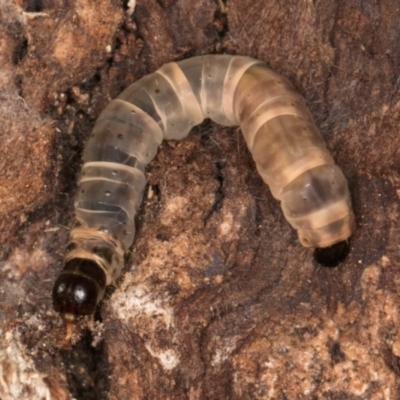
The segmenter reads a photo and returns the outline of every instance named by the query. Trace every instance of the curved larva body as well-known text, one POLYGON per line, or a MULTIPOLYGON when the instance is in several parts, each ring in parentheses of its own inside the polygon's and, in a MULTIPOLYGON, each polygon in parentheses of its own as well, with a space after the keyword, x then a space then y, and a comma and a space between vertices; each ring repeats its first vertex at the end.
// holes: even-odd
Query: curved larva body
POLYGON ((91 314, 103 294, 105 285, 112 283, 119 275, 123 265, 123 255, 133 242, 135 232, 134 217, 141 202, 146 182, 144 173, 146 165, 153 159, 163 139, 184 139, 193 127, 207 118, 226 126, 240 125, 242 131, 259 173, 270 188, 274 197, 281 201, 281 207, 288 222, 297 230, 301 243, 307 247, 326 247, 349 238, 355 225, 347 183, 341 171, 335 164, 302 98, 294 89, 288 80, 267 68, 262 62, 247 57, 223 55, 208 55, 167 64, 131 85, 106 107, 97 120, 84 152, 84 162, 75 206, 78 224, 71 232, 71 240, 65 257, 66 267, 57 282, 53 294, 56 309, 66 314, 91 314), (68 277, 75 282, 79 275, 89 282, 90 290, 77 293, 68 277), (82 306, 88 296, 95 297, 88 308, 82 306), (95 286, 92 281, 100 280, 95 286))

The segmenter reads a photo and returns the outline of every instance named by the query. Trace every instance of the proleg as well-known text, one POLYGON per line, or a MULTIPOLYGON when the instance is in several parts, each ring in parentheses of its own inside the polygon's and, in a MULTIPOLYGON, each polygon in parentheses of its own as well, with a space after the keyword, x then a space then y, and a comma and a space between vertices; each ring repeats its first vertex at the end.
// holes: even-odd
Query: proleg
POLYGON ((187 136, 192 128, 207 118, 225 126, 240 126, 246 142, 260 175, 280 204, 286 219, 297 232, 301 245, 317 249, 314 257, 322 264, 335 265, 346 257, 348 250, 348 240, 355 226, 348 187, 345 177, 334 161, 302 98, 287 79, 270 69, 262 62, 248 57, 224 55, 207 55, 170 63, 132 84, 107 106, 98 118, 85 148, 75 207, 76 213, 76 225, 71 231, 70 240, 64 260, 65 266, 55 284, 53 291, 54 308, 70 321, 80 316, 93 314, 104 293, 106 286, 114 282, 121 272, 125 253, 132 244, 135 233, 134 217, 141 202, 146 183, 145 169, 154 157, 163 139, 181 140, 187 136))

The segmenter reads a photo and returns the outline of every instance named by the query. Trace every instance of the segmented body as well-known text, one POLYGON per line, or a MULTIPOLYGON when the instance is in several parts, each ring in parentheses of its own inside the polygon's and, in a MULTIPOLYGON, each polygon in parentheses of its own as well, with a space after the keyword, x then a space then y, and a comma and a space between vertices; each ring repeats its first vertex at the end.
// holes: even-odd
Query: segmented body
POLYGON ((104 292, 104 288, 118 277, 123 266, 123 256, 132 243, 135 235, 134 217, 141 202, 146 183, 145 168, 154 157, 163 139, 184 139, 193 127, 207 118, 225 126, 239 125, 260 175, 270 188, 274 197, 279 200, 286 219, 297 230, 300 241, 306 247, 326 247, 347 239, 353 231, 354 221, 347 183, 340 169, 336 166, 303 100, 288 80, 270 69, 262 62, 248 57, 224 55, 207 55, 170 63, 134 83, 108 104, 97 120, 84 152, 84 162, 75 205, 77 224, 71 231, 70 245, 65 256, 66 267, 56 283, 53 294, 55 308, 65 314, 91 314, 104 292), (77 291, 75 285, 85 288, 84 279, 94 289, 77 291), (90 308, 81 306, 92 296, 90 308))

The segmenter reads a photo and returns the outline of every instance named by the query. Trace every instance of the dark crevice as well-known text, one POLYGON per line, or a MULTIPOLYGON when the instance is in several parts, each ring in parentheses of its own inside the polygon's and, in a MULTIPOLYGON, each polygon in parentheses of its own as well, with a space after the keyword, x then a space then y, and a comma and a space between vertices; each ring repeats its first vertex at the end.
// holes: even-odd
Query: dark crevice
POLYGON ((214 175, 214 179, 218 181, 219 185, 215 193, 215 196, 214 203, 210 210, 205 217, 204 221, 205 225, 209 219, 210 219, 212 215, 220 210, 223 204, 224 195, 222 189, 224 181, 223 170, 225 166, 225 162, 221 160, 220 160, 215 163, 216 168, 216 172, 214 175))
POLYGON ((159 203, 161 200, 161 192, 159 186, 159 185, 154 184, 156 185, 149 184, 149 187, 152 191, 152 195, 156 197, 159 203))
POLYGON ((156 235, 156 239, 161 242, 168 242, 169 240, 169 238, 165 235, 161 233, 159 233, 156 235))
POLYGON ((13 65, 18 65, 24 59, 27 54, 28 50, 28 41, 26 37, 22 37, 15 47, 12 56, 12 61, 13 65))
MULTIPOLYGON (((75 196, 77 188, 77 178, 81 169, 82 159, 82 155, 87 136, 92 127, 91 119, 82 112, 82 118, 78 118, 73 110, 75 107, 80 108, 75 103, 70 93, 67 93, 66 103, 72 105, 61 117, 59 128, 60 131, 56 138, 55 142, 58 155, 56 169, 58 172, 57 179, 54 185, 54 192, 55 206, 53 211, 56 224, 62 226, 71 226, 73 221, 74 209, 73 200, 75 196), (68 132, 68 128, 64 121, 65 119, 76 120, 72 134, 68 132)), ((56 109, 54 111, 56 119, 60 119, 60 115, 56 115, 56 109)))
POLYGON ((166 10, 166 6, 163 4, 162 0, 155 0, 158 5, 159 5, 161 9, 165 11, 166 10))
POLYGON ((213 25, 218 36, 219 40, 220 40, 224 39, 228 31, 229 31, 227 14, 225 9, 226 5, 226 0, 220 0, 222 1, 217 1, 218 8, 216 10, 214 14, 214 18, 213 25))
MULTIPOLYGON (((111 55, 106 61, 106 62, 108 69, 110 69, 114 66, 116 66, 115 57, 115 56, 119 51, 121 48, 123 44, 122 40, 117 36, 115 36, 113 45, 111 55)), ((125 35, 129 34, 129 32, 123 25, 119 27, 119 31, 124 32, 125 35)))
POLYGON ((17 74, 14 81, 17 90, 18 96, 19 96, 23 98, 23 92, 22 88, 23 76, 21 74, 17 74))
MULTIPOLYGON (((137 56, 141 63, 140 71, 143 75, 147 74, 149 70, 149 66, 147 62, 147 59, 149 55, 149 47, 146 40, 146 36, 141 34, 141 30, 143 26, 142 17, 143 13, 146 11, 137 4, 135 10, 131 17, 133 22, 137 28, 134 34, 137 41, 142 41, 143 45, 138 55, 137 56)), ((146 17, 146 14, 143 15, 146 17)))
MULTIPOLYGON (((93 124, 95 119, 87 113, 87 107, 83 108, 77 101, 77 96, 71 87, 62 92, 62 99, 60 96, 58 101, 62 104, 54 105, 49 105, 48 112, 52 119, 59 122, 58 130, 62 132, 68 130, 64 122, 74 120, 78 122, 74 125, 73 134, 65 134, 68 139, 74 139, 83 132, 89 134, 92 128, 85 128, 85 130, 80 129, 76 129, 78 125, 87 121, 93 124), (60 106, 62 111, 60 114, 60 106)), ((91 93, 94 87, 97 86, 97 79, 100 80, 96 73, 89 78, 84 78, 79 88, 80 94, 91 93)), ((58 135, 60 138, 61 134, 58 135)), ((85 137, 84 141, 86 141, 85 137)))
POLYGON ((129 1, 130 0, 122 0, 122 7, 124 11, 128 11, 129 9, 128 5, 129 1))
POLYGON ((400 358, 395 355, 389 347, 385 347, 381 349, 381 354, 386 365, 396 376, 396 377, 400 377, 400 368, 399 364, 400 358))
POLYGON ((80 106, 76 103, 75 96, 72 90, 73 89, 69 89, 64 92, 65 96, 65 100, 64 101, 65 105, 69 106, 73 106, 71 107, 76 110, 80 110, 80 106))
MULTIPOLYGON (((334 54, 331 66, 329 68, 328 75, 324 83, 323 98, 324 96, 324 104, 329 104, 329 99, 328 99, 331 83, 331 81, 337 73, 338 69, 337 64, 338 66, 340 61, 339 58, 339 52, 337 47, 336 38, 337 32, 339 25, 339 12, 341 5, 339 1, 335 7, 335 13, 333 17, 334 21, 333 22, 332 27, 328 35, 328 41, 334 52, 334 54)), ((330 107, 328 107, 324 119, 328 120, 330 116, 330 107)))
MULTIPOLYGON (((114 55, 118 50, 120 50, 122 45, 123 44, 121 39, 117 36, 114 40, 114 46, 113 51, 114 55)), ((128 34, 130 33, 130 30, 126 29, 123 24, 120 28, 120 32, 121 31, 125 33, 128 34)))
POLYGON ((42 0, 24 0, 23 3, 23 7, 26 11, 27 12, 41 12, 45 7, 45 6, 42 0))
POLYGON ((327 267, 332 267, 330 268, 336 267, 340 264, 345 261, 350 250, 350 240, 345 240, 330 246, 321 248, 314 248, 314 260, 320 265, 327 267))
POLYGON ((13 248, 10 243, 5 243, 0 245, 0 262, 6 261, 10 255, 13 249, 13 248))
POLYGON ((175 61, 177 61, 186 60, 184 59, 191 58, 198 55, 195 49, 191 48, 189 49, 185 49, 180 55, 178 60, 175 61))
POLYGON ((93 337, 88 329, 83 334, 81 340, 70 349, 60 351, 62 357, 66 368, 66 376, 68 385, 72 396, 78 400, 104 400, 108 399, 108 393, 110 385, 107 358, 104 344, 100 343, 95 347, 92 346, 93 337))
POLYGON ((263 222, 264 222, 263 218, 263 214, 261 209, 258 203, 256 203, 256 208, 254 220, 254 234, 256 238, 260 238, 262 233, 263 227, 263 222))
POLYGON ((341 348, 339 343, 332 340, 329 340, 328 344, 327 344, 330 355, 331 356, 332 364, 333 365, 340 363, 345 361, 346 357, 341 348))
POLYGON ((94 88, 96 88, 101 81, 101 69, 97 69, 95 73, 88 77, 84 78, 80 86, 81 89, 86 92, 92 92, 94 88))

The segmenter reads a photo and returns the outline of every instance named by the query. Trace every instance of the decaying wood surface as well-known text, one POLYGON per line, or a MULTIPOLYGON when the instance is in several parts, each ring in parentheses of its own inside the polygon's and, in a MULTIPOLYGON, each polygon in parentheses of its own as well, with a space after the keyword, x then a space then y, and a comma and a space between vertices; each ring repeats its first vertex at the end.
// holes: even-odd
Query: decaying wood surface
POLYGON ((201 2, 192 0, 124 1, 0 0, 0 215, 0 399, 395 399, 400 397, 400 231, 399 227, 400 167, 400 47, 400 11, 397 0, 375 1, 262 1, 238 0, 201 2), (358 225, 347 261, 335 270, 315 266, 310 251, 302 247, 256 172, 240 132, 205 122, 183 142, 165 142, 148 170, 149 186, 137 223, 138 233, 122 279, 101 307, 94 321, 82 321, 69 344, 64 341, 64 327, 52 308, 50 292, 61 263, 73 217, 73 202, 83 145, 100 110, 126 86, 169 61, 207 53, 243 54, 266 61, 272 68, 289 78, 306 99, 336 161, 348 178, 358 225))

